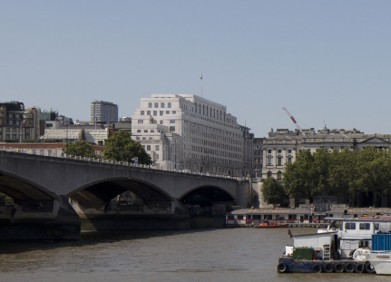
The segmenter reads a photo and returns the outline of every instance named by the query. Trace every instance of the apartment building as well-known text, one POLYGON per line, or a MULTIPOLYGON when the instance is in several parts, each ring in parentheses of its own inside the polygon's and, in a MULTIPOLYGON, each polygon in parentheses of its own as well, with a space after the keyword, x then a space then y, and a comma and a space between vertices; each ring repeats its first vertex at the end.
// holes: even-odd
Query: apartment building
POLYGON ((40 109, 36 107, 28 108, 26 109, 23 103, 16 101, 0 103, 0 142, 18 142, 35 141, 39 139, 40 133, 40 109))
POLYGON ((118 122, 118 106, 112 102, 102 101, 94 100, 96 101, 91 102, 90 113, 90 122, 93 124, 105 124, 109 123, 118 122))
POLYGON ((224 175, 240 176, 252 173, 253 151, 248 141, 254 138, 249 132, 249 128, 239 125, 236 117, 228 113, 225 106, 198 96, 189 94, 155 94, 148 98, 142 98, 138 109, 136 109, 132 117, 132 135, 134 139, 142 144, 150 155, 156 166, 165 169, 176 169, 224 175))

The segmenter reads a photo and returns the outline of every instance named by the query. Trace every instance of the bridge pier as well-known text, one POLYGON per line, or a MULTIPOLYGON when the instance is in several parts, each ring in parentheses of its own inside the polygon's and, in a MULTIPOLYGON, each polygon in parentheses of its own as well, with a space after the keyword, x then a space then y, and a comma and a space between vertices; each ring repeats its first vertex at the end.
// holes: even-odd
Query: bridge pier
POLYGON ((106 232, 110 231, 114 232, 119 231, 158 230, 178 230, 189 229, 191 225, 190 217, 187 211, 179 201, 175 200, 168 205, 164 204, 169 208, 157 208, 151 209, 151 207, 130 205, 118 206, 112 209, 106 207, 98 208, 84 208, 77 203, 77 201, 72 201, 72 206, 80 218, 81 222, 81 232, 98 232, 102 231, 106 232))
POLYGON ((0 206, 0 239, 5 241, 10 240, 80 240, 80 219, 68 202, 66 198, 59 195, 57 199, 50 201, 31 201, 19 202, 19 205, 6 205, 0 206))

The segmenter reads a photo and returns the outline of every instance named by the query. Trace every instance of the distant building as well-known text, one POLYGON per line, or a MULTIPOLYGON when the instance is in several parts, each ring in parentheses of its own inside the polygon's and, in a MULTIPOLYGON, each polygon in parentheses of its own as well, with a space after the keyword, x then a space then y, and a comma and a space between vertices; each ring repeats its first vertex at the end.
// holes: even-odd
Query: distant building
POLYGON ((11 102, 0 103, 0 142, 22 142, 35 141, 39 140, 40 132, 40 109, 36 107, 28 108, 26 109, 22 102, 13 101, 11 102))
POLYGON ((352 130, 338 129, 331 130, 326 128, 316 131, 312 128, 307 129, 291 131, 287 129, 279 129, 269 132, 269 136, 263 140, 263 156, 262 179, 270 177, 280 180, 283 178, 283 172, 286 165, 296 160, 298 153, 304 150, 308 150, 313 153, 318 149, 339 150, 345 149, 358 150, 366 147, 391 148, 391 134, 367 134, 355 129, 352 130))
POLYGON ((264 138, 255 138, 254 141, 253 145, 254 147, 254 177, 257 179, 261 179, 262 175, 263 159, 263 144, 264 138))
POLYGON ((254 138, 247 128, 238 124, 237 119, 228 112, 225 106, 195 95, 185 94, 156 94, 148 98, 141 99, 139 108, 135 110, 132 119, 132 135, 134 139, 142 144, 156 165, 163 169, 178 169, 223 175, 242 176, 252 173, 253 153, 252 143, 254 138))
POLYGON ((90 113, 91 120, 90 120, 92 124, 106 124, 116 122, 118 122, 118 106, 112 102, 102 101, 94 100, 96 101, 91 102, 90 113))

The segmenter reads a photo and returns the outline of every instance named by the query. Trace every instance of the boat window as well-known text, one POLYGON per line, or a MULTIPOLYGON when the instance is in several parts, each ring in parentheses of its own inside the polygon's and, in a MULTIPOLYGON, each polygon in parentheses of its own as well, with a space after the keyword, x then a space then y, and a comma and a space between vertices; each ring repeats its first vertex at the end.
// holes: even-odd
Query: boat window
POLYGON ((241 220, 243 220, 243 215, 238 215, 238 219, 241 220))
POLYGON ((356 228, 356 224, 353 222, 346 222, 345 225, 345 230, 355 230, 356 228))
POLYGON ((370 230, 370 223, 360 223, 359 225, 359 229, 362 230, 370 230))
POLYGON ((261 219, 261 215, 253 215, 253 217, 252 215, 253 219, 261 219))

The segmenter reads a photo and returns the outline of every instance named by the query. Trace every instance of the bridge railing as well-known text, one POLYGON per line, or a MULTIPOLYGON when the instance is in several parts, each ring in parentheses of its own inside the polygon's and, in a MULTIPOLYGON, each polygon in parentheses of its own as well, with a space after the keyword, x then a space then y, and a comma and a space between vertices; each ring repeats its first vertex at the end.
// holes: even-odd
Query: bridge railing
POLYGON ((155 170, 187 174, 202 176, 229 179, 240 181, 249 179, 246 177, 236 177, 227 175, 223 175, 213 174, 208 172, 204 172, 192 171, 188 169, 175 169, 161 168, 151 165, 137 164, 139 163, 120 161, 110 160, 106 160, 102 158, 91 158, 72 155, 68 155, 63 153, 49 156, 44 154, 40 154, 40 150, 37 150, 34 152, 27 150, 16 148, 8 148, 4 146, 0 146, 0 151, 2 151, 20 154, 34 155, 42 157, 62 159, 66 159, 82 161, 98 163, 111 164, 138 168, 155 170))

